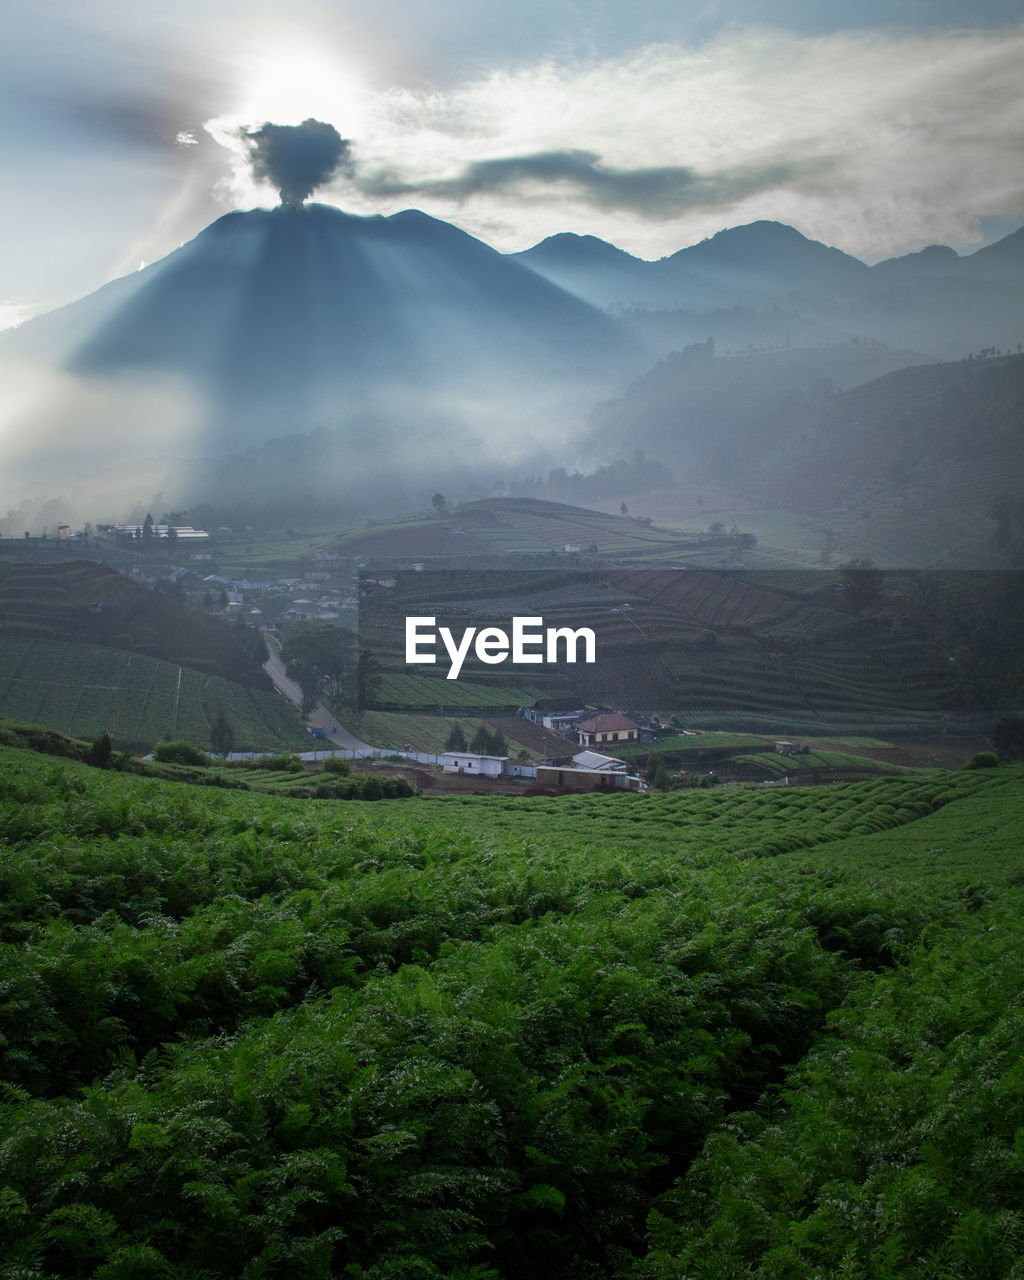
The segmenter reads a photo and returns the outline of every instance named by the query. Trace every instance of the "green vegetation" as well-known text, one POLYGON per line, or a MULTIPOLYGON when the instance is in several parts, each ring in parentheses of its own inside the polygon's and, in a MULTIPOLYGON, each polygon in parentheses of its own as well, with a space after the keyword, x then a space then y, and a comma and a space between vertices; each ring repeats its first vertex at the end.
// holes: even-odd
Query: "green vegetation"
MULTIPOLYGON (((1015 765, 819 788, 522 799, 464 797, 372 807, 191 787, 0 747, 0 1047, 0 1228, 5 1276, 58 1277, 231 1277, 665 1280, 685 1276, 1011 1277, 1019 1254, 1022 999, 1024 772, 1015 765)), ((263 769, 265 776, 343 787, 358 778, 263 769)))
POLYGON ((346 628, 323 622, 299 622, 288 625, 281 653, 288 677, 297 682, 310 709, 319 695, 351 705, 354 698, 357 662, 356 636, 346 628))
POLYGON ((162 763, 173 763, 187 765, 205 766, 211 763, 210 757, 190 743, 183 741, 157 743, 153 753, 154 759, 162 763))
POLYGON ((199 509, 192 517, 206 521, 211 535, 208 548, 215 558, 216 571, 226 576, 244 576, 251 573, 288 572, 293 569, 296 561, 310 556, 327 545, 336 533, 335 529, 325 529, 318 532, 305 529, 285 529, 280 526, 268 529, 243 529, 232 531, 218 529, 214 513, 199 509))
POLYGON ((402 518, 344 534, 331 548, 344 556, 421 558, 433 568, 463 568, 486 563, 499 563, 502 557, 516 557, 519 562, 554 568, 554 564, 585 563, 588 557, 634 560, 638 557, 670 561, 701 546, 698 537, 651 525, 650 521, 575 506, 523 497, 470 502, 440 513, 402 518))
POLYGON ((389 672, 382 677, 379 690, 374 699, 375 706, 382 708, 406 709, 413 711, 423 708, 449 708, 456 713, 489 710, 515 711, 518 707, 532 705, 541 695, 541 691, 536 685, 499 683, 489 685, 467 680, 450 681, 418 675, 411 675, 389 672))
POLYGON ((69 736, 90 739, 107 730, 118 746, 145 751, 162 739, 183 739, 214 750, 213 732, 222 711, 232 730, 233 749, 242 750, 299 746, 305 738, 299 719, 275 692, 246 687, 217 675, 124 650, 91 645, 0 637, 0 716, 43 724, 69 736))

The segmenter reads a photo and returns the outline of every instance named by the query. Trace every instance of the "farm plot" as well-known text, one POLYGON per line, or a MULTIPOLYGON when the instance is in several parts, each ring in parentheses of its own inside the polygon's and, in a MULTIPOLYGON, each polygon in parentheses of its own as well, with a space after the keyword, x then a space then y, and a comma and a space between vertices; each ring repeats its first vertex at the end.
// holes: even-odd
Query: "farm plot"
POLYGON ((456 712, 461 708, 512 708, 532 704, 541 694, 537 687, 497 684, 488 685, 464 680, 452 681, 439 677, 386 673, 374 700, 381 707, 450 709, 456 712))
POLYGON ((624 576, 637 594, 678 615, 706 626, 750 626, 794 613, 800 606, 800 601, 752 581, 749 574, 697 571, 664 570, 657 572, 624 576))
POLYGON ((239 749, 294 747, 306 742, 297 718, 274 693, 246 689, 226 679, 117 649, 52 641, 31 642, 0 637, 0 715, 53 728, 69 736, 90 739, 106 729, 118 744, 145 750, 160 740, 179 737, 208 746, 211 720, 221 706, 233 724, 239 749))

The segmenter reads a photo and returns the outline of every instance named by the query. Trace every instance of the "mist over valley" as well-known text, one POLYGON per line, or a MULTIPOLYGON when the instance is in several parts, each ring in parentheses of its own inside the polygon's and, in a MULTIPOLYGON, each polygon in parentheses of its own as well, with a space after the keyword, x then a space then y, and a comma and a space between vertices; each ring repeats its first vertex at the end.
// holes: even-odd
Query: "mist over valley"
MULTIPOLYGON (((933 526, 950 507, 970 504, 982 533, 992 501, 1020 475, 1021 366, 1014 357, 1024 330, 1024 242, 1021 231, 966 257, 939 246, 872 266, 775 222, 734 227, 659 261, 639 260, 594 237, 555 235, 525 253, 501 254, 457 227, 416 211, 364 218, 296 199, 274 209, 226 214, 168 257, 1 336, 0 355, 9 394, 2 443, 8 532, 39 522, 120 519, 149 507, 233 506, 258 521, 261 506, 293 522, 335 506, 342 522, 421 507, 435 490, 466 498, 511 494, 593 503, 627 502, 656 491, 659 519, 692 517, 703 491, 725 493, 725 509, 779 506, 826 515, 885 500, 890 523, 914 510, 933 526), (944 493, 954 473, 962 496, 944 493)), ((934 531, 934 548, 920 535, 908 547, 912 564, 986 562, 980 535, 954 550, 934 531)))

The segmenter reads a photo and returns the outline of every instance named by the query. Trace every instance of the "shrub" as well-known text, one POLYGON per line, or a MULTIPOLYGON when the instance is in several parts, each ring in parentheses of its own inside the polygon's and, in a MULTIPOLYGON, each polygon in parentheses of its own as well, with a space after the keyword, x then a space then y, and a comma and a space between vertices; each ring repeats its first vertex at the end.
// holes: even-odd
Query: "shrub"
POLYGON ((85 755, 86 763, 99 768, 111 768, 113 764, 113 745, 109 734, 105 729, 92 743, 85 755))
POLYGON ((251 763, 252 767, 284 772, 301 772, 305 767, 302 760, 296 755, 292 753, 280 753, 275 755, 254 759, 251 763))
POLYGON ((341 757, 333 756, 325 760, 322 767, 324 772, 345 776, 349 775, 351 771, 351 767, 349 761, 341 757))
POLYGON ((184 741, 172 741, 157 744, 153 752, 154 759, 162 763, 172 763, 185 765, 204 766, 212 763, 210 757, 200 749, 192 744, 184 741))
POLYGON ((968 769, 976 769, 996 767, 1000 764, 1000 757, 993 751, 982 751, 976 753, 970 757, 965 767, 968 769))

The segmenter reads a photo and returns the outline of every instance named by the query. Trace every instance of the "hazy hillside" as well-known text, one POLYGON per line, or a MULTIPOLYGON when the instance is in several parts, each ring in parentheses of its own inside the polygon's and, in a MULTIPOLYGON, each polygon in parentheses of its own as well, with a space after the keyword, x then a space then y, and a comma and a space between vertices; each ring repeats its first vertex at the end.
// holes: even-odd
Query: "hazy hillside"
POLYGON ((0 635, 110 646, 154 658, 168 659, 256 687, 269 688, 269 679, 262 670, 262 656, 255 657, 241 642, 238 631, 222 618, 200 614, 165 592, 155 591, 117 571, 90 561, 83 560, 51 565, 0 565, 0 635))
MULTIPOLYGON (((672 356, 634 384, 624 398, 601 405, 592 416, 593 448, 608 450, 629 430, 638 446, 673 469, 690 498, 633 503, 639 513, 651 509, 662 520, 693 513, 693 494, 725 487, 734 495, 721 501, 725 511, 768 507, 818 515, 841 532, 842 555, 868 554, 884 565, 983 567, 1001 563, 991 542, 993 502, 1003 493, 1017 491, 1024 480, 1021 422, 1024 415, 1024 358, 1015 356, 943 364, 923 363, 909 354, 857 348, 718 358, 702 345, 672 356), (836 380, 815 374, 830 367, 836 380), (884 369, 892 358, 906 368, 884 369)), ((748 513, 742 524, 779 545, 780 538, 748 513)))
POLYGON ((639 260, 591 237, 559 235, 515 256, 539 274, 599 306, 626 312, 644 335, 673 336, 678 344, 711 335, 719 346, 805 344, 823 337, 836 341, 856 336, 923 351, 940 358, 958 357, 990 347, 1011 348, 1024 339, 1024 234, 1018 232, 965 258, 942 245, 873 266, 806 237, 784 224, 762 221, 727 230, 656 262, 639 260))
MULTIPOLYGON (((242 511, 287 511, 286 523, 302 521, 304 506, 377 516, 420 506, 436 490, 465 497, 505 491, 596 501, 614 496, 546 482, 561 473, 591 474, 642 452, 684 482, 748 489, 762 463, 781 473, 802 458, 823 473, 794 495, 804 508, 820 488, 824 504, 849 502, 852 476, 875 469, 877 447, 845 426, 840 470, 825 474, 833 449, 823 408, 834 394, 939 356, 1010 351, 1024 339, 1024 232, 964 257, 940 245, 872 267, 775 221, 731 228, 656 262, 641 261, 591 236, 558 235, 519 255, 502 255, 449 224, 411 210, 389 217, 356 217, 318 205, 227 214, 167 258, 0 339, 0 353, 15 409, 3 442, 4 502, 25 512, 14 520, 23 529, 55 498, 54 520, 113 518, 140 502, 179 506, 230 504, 242 511), (864 454, 846 447, 863 438, 864 454)), ((882 411, 890 492, 897 493, 919 448, 882 411)), ((987 432, 983 387, 964 387, 960 429, 987 432)), ((950 440, 939 437, 917 461, 936 478, 949 464, 950 440)), ((790 501, 780 481, 763 489, 775 501, 790 501)))
POLYGON ((816 422, 824 404, 838 393, 910 366, 929 363, 926 357, 916 352, 868 345, 799 348, 740 356, 719 356, 713 343, 700 343, 672 353, 631 384, 624 396, 598 405, 590 416, 590 447, 594 453, 611 453, 627 435, 634 445, 673 468, 711 480, 734 476, 762 457, 781 440, 787 440, 816 422))

